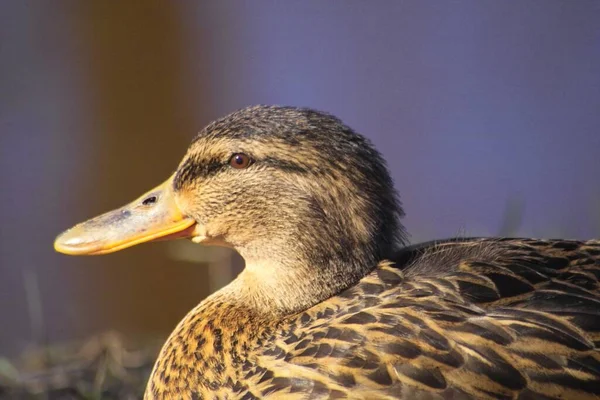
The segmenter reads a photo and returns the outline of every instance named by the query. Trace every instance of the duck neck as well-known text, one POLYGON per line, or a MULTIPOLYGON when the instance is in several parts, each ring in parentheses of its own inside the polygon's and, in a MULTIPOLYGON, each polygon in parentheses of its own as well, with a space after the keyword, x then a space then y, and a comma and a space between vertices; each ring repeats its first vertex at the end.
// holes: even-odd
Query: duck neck
POLYGON ((199 392, 209 392, 240 379, 243 367, 249 360, 248 352, 263 345, 262 341, 269 338, 271 332, 275 332, 287 317, 305 310, 352 286, 371 271, 383 257, 369 246, 347 246, 343 252, 335 250, 306 253, 301 251, 302 245, 293 248, 274 241, 268 252, 265 246, 261 252, 239 251, 246 260, 246 268, 235 280, 203 301, 182 320, 165 343, 149 381, 146 398, 165 398, 172 394, 169 389, 183 387, 197 387, 199 392), (195 364, 193 377, 187 375, 190 359, 195 364), (298 256, 289 257, 290 253, 298 256))
POLYGON ((258 315, 280 318, 301 312, 331 297, 352 286, 374 269, 381 259, 367 246, 359 246, 337 250, 333 247, 310 253, 302 252, 301 249, 277 246, 272 246, 272 251, 261 251, 269 256, 261 257, 248 252, 239 251, 246 261, 245 269, 224 291, 233 302, 241 302, 249 307, 258 315), (288 251, 281 251, 282 247, 288 251))

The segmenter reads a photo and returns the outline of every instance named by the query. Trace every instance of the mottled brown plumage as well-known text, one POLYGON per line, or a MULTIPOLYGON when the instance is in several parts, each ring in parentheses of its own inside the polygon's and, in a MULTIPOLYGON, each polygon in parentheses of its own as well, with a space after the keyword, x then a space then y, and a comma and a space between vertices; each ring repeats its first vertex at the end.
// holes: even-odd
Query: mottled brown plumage
POLYGON ((600 275, 600 242, 515 239, 465 239, 432 243, 401 250, 397 263, 385 262, 351 288, 298 314, 277 320, 262 320, 240 304, 227 304, 228 296, 216 293, 195 309, 180 323, 161 353, 148 389, 150 398, 162 398, 167 395, 209 398, 304 398, 511 399, 591 399, 600 397, 600 307, 598 279, 600 275))
POLYGON ((331 116, 306 109, 274 107, 255 107, 238 111, 208 126, 193 142, 175 174, 160 188, 118 211, 82 224, 57 239, 57 250, 73 254, 103 253, 155 238, 154 234, 127 240, 103 240, 98 228, 105 224, 116 230, 130 219, 165 202, 177 205, 174 220, 192 220, 176 228, 197 242, 232 246, 246 259, 246 268, 232 283, 200 303, 176 327, 160 353, 146 391, 146 399, 325 399, 329 398, 384 399, 600 399, 600 241, 462 238, 405 247, 399 217, 403 215, 383 160, 368 141, 331 116), (231 168, 232 153, 249 155, 253 161, 246 168, 231 168))

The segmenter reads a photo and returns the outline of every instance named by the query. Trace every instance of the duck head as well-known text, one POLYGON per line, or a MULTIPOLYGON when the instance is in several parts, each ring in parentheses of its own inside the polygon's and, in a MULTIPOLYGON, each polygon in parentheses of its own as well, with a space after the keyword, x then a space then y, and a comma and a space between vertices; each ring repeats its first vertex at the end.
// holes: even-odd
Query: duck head
POLYGON ((384 161, 368 140, 331 115, 312 110, 288 107, 256 106, 235 112, 210 124, 195 137, 176 171, 162 184, 125 206, 79 224, 58 236, 54 245, 58 252, 73 255, 94 255, 110 253, 144 242, 186 237, 198 243, 222 245, 236 249, 246 261, 246 277, 251 276, 257 285, 276 289, 285 281, 310 277, 327 290, 317 297, 327 296, 358 280, 401 245, 405 236, 399 220, 403 213, 384 161))

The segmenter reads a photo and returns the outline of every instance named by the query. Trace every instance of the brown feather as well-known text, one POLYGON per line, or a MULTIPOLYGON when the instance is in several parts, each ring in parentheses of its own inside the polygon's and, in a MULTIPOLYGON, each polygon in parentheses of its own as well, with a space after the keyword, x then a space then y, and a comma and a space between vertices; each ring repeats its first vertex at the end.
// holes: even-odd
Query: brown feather
POLYGON ((600 397, 600 287, 596 275, 600 269, 600 242, 515 239, 472 239, 444 241, 403 250, 397 257, 409 261, 402 264, 383 263, 353 287, 301 313, 276 321, 253 319, 251 311, 218 302, 219 295, 204 303, 182 321, 163 350, 149 387, 152 398, 163 398, 167 394, 185 397, 183 393, 218 393, 224 398, 251 397, 296 398, 374 398, 454 398, 495 399, 556 398, 591 399, 600 397))

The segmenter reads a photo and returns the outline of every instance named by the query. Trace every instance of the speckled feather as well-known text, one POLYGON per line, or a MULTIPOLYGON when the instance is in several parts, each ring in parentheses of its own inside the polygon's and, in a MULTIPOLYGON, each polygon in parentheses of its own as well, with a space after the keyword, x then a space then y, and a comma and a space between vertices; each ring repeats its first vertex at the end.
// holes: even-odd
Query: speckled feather
POLYGON ((183 320, 162 352, 149 388, 148 398, 242 398, 325 399, 329 398, 410 399, 600 399, 600 242, 520 239, 458 239, 424 244, 405 248, 391 262, 383 262, 355 286, 301 313, 276 321, 254 319, 251 312, 238 305, 222 304, 215 295, 183 320))

